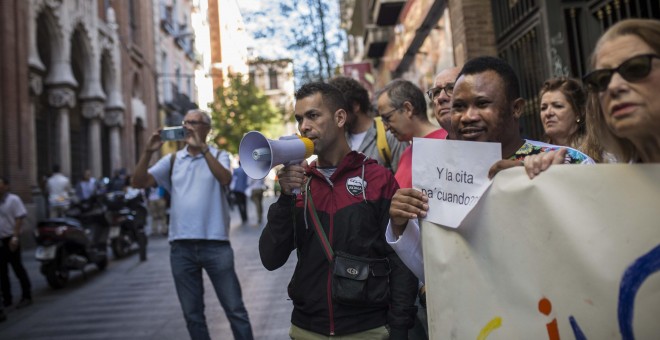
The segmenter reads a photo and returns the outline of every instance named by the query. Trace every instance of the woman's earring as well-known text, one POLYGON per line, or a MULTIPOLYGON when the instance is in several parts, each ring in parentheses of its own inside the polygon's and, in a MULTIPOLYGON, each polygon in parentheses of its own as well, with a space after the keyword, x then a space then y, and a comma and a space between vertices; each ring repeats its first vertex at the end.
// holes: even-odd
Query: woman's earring
POLYGON ((576 122, 577 124, 581 123, 581 118, 577 118, 576 122))

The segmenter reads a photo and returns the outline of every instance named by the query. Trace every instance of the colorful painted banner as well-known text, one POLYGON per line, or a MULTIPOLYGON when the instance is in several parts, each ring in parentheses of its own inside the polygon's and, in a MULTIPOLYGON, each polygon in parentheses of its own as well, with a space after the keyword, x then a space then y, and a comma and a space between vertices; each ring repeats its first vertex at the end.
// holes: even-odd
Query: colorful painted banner
POLYGON ((422 233, 424 251, 430 339, 660 339, 660 165, 560 165, 553 168, 530 181, 522 168, 506 170, 497 175, 492 185, 457 230, 423 222, 422 233))

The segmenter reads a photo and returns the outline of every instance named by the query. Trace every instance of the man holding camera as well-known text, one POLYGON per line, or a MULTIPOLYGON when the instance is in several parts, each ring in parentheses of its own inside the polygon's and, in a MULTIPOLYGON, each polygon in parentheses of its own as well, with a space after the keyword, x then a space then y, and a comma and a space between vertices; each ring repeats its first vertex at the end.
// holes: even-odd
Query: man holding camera
POLYGON ((388 212, 391 198, 398 187, 391 172, 363 154, 350 150, 345 135, 347 108, 342 94, 336 87, 323 83, 309 83, 301 87, 296 93, 295 115, 300 133, 313 141, 318 160, 310 164, 289 165, 277 172, 283 195, 269 208, 267 224, 260 237, 259 248, 262 263, 269 270, 274 270, 285 264, 292 251, 296 250, 298 262, 287 291, 294 305, 291 319, 290 338, 295 339, 327 339, 335 336, 345 339, 407 339, 407 331, 414 323, 417 280, 401 261, 385 240, 384 233, 389 219, 388 212), (299 189, 302 195, 292 194, 299 189))
POLYGON ((235 339, 253 339, 249 317, 243 303, 240 285, 234 269, 234 254, 229 242, 230 219, 226 193, 222 186, 231 183, 229 155, 206 144, 206 138, 212 125, 208 114, 200 110, 191 110, 185 115, 183 124, 186 147, 173 154, 164 156, 155 164, 148 169, 148 164, 151 157, 162 145, 161 130, 152 135, 136 167, 132 185, 137 188, 151 187, 156 183, 170 192, 171 200, 169 234, 171 267, 179 300, 183 311, 189 333, 192 339, 210 339, 204 312, 203 281, 202 268, 206 271, 228 318, 235 339))

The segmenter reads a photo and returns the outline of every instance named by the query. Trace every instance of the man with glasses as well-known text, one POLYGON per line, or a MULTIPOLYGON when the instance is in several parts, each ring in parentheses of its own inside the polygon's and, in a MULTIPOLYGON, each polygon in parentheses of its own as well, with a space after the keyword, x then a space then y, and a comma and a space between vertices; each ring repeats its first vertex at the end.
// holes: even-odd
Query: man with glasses
POLYGON ((229 242, 229 233, 230 223, 228 202, 223 187, 231 182, 229 154, 206 144, 206 138, 211 129, 210 118, 207 113, 200 110, 191 110, 184 117, 183 126, 187 133, 185 141, 187 145, 173 155, 166 155, 148 169, 148 164, 154 152, 160 149, 163 143, 160 137, 160 130, 152 134, 136 167, 132 185, 137 188, 153 187, 156 183, 170 192, 171 200, 169 231, 169 240, 171 245, 170 262, 178 296, 183 312, 191 339, 210 339, 209 333, 204 313, 203 281, 202 268, 207 272, 228 319, 235 339, 252 339, 253 335, 247 311, 243 303, 240 285, 234 269, 233 252, 229 242))
POLYGON ((341 76, 330 79, 329 84, 338 88, 343 94, 349 109, 347 121, 347 138, 351 149, 360 152, 373 159, 393 172, 396 173, 399 161, 403 152, 408 145, 408 142, 402 142, 393 136, 390 132, 385 130, 382 121, 378 122, 373 116, 369 114, 370 108, 369 92, 357 81, 352 78, 341 76))
POLYGON ((448 138, 451 138, 452 133, 451 128, 451 97, 449 94, 453 89, 455 80, 460 70, 458 67, 450 67, 439 72, 434 79, 434 87, 428 90, 427 94, 432 103, 433 111, 435 117, 441 127, 449 133, 448 138))
MULTIPOLYGON (((427 105, 422 91, 410 81, 398 79, 391 82, 376 94, 378 112, 386 127, 399 141, 412 142, 413 137, 445 139, 447 135, 447 130, 439 129, 429 121, 427 114, 427 105)), ((412 188, 412 143, 404 151, 399 162, 399 166, 395 176, 400 188, 412 188)))

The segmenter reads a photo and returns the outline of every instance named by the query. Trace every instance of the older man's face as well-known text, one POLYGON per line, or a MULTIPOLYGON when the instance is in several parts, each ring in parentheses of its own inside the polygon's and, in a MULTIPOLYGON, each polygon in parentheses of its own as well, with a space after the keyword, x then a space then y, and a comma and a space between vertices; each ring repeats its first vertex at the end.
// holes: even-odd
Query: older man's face
POLYGON ((434 115, 440 126, 446 130, 450 130, 451 126, 451 96, 448 95, 446 90, 448 86, 452 88, 460 69, 454 66, 453 68, 445 69, 437 75, 434 82, 434 86, 430 91, 433 95, 432 102, 434 115))
MULTIPOLYGON (((202 141, 206 140, 206 137, 210 131, 211 127, 208 118, 204 117, 203 113, 193 111, 186 114, 183 121, 183 125, 189 129, 195 130, 199 136, 202 141)), ((191 137, 189 136, 187 140, 188 142, 191 137)))

